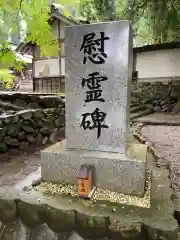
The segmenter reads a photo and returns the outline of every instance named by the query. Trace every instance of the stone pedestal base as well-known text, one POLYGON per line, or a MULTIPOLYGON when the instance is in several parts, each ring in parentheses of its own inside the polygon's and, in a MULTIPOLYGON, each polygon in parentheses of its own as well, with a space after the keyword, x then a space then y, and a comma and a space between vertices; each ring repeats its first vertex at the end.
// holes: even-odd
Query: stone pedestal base
POLYGON ((41 152, 41 168, 42 180, 45 181, 56 183, 63 181, 73 184, 77 183, 76 182, 76 175, 79 168, 81 164, 91 164, 95 166, 96 172, 96 179, 97 187, 107 189, 125 194, 142 196, 144 194, 146 177, 146 160, 147 146, 139 144, 135 144, 129 145, 127 155, 118 153, 103 152, 79 150, 70 150, 66 148, 66 140, 65 140, 52 146, 46 149, 41 152))

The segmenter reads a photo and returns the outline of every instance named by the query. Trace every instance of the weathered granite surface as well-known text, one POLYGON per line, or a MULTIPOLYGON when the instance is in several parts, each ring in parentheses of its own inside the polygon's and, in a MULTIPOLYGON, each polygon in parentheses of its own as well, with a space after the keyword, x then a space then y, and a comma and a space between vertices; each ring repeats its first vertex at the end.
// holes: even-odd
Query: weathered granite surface
POLYGON ((129 157, 124 154, 117 153, 103 152, 80 150, 71 150, 67 149, 66 144, 66 140, 65 140, 46 149, 41 152, 41 166, 42 170, 41 172, 43 181, 47 181, 51 182, 56 183, 63 181, 71 183, 76 183, 76 175, 79 169, 81 164, 88 164, 90 163, 94 165, 96 170, 96 183, 98 187, 105 188, 115 191, 127 194, 140 195, 144 195, 146 176, 146 159, 147 147, 144 145, 139 145, 137 144, 129 146, 127 154, 132 157, 129 157))
MULTIPOLYGON (((127 135, 129 130, 131 82, 132 68, 132 44, 131 27, 129 21, 116 21, 114 22, 110 22, 87 25, 79 25, 70 27, 66 27, 65 32, 66 69, 67 77, 65 95, 66 93, 66 135, 68 148, 116 152, 125 153, 127 140, 127 135), (100 39, 100 32, 104 33, 104 36, 110 38, 104 41, 104 51, 107 56, 103 64, 95 64, 90 61, 87 54, 80 50, 83 42, 83 37, 87 34, 95 33, 96 35, 94 39, 100 39), (84 130, 83 127, 80 127, 82 120, 82 115, 86 113, 93 113, 97 107, 101 112, 107 114, 103 122, 109 128, 102 128, 101 135, 98 139, 97 136, 97 128, 89 130, 89 129, 84 130), (96 99, 102 99, 105 101, 91 101, 85 102, 86 98, 90 91, 96 89, 96 79, 91 88, 91 79, 83 88, 82 84, 82 79, 90 78, 89 74, 95 73, 94 72, 100 73, 95 77, 104 77, 108 79, 98 81, 97 79, 99 87, 98 90, 96 99), (82 64, 85 54, 87 58, 86 64, 82 64), (103 90, 99 94, 99 90, 103 90)), ((97 50, 95 60, 99 62, 99 57, 102 53, 97 50)), ((91 122, 90 126, 92 127, 93 125, 90 115, 87 120, 91 122)), ((99 49, 100 45, 99 46, 95 44, 93 49, 95 48, 99 49)), ((91 43, 96 43, 93 39, 91 43)))

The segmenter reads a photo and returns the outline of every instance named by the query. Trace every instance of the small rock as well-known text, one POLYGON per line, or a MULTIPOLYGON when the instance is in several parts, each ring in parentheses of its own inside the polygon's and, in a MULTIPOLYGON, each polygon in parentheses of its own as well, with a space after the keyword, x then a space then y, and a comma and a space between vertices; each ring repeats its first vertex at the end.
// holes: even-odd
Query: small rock
POLYGON ((26 132, 29 133, 33 133, 34 131, 34 130, 31 126, 27 125, 23 125, 21 128, 26 132))
POLYGON ((31 126, 32 124, 33 128, 35 128, 35 129, 39 127, 38 123, 37 123, 36 119, 31 119, 31 126))
POLYGON ((48 117, 47 119, 43 119, 43 126, 46 127, 53 129, 54 127, 54 117, 50 116, 52 117, 48 117))
POLYGON ((33 136, 35 137, 38 133, 39 130, 38 129, 34 129, 33 136))
POLYGON ((47 136, 45 137, 44 138, 42 143, 44 144, 42 145, 46 145, 48 142, 49 138, 47 136))
POLYGON ((163 112, 171 112, 171 111, 173 107, 173 105, 171 104, 167 104, 163 106, 163 112))
POLYGON ((165 105, 169 103, 169 99, 163 99, 165 100, 161 100, 160 103, 161 106, 165 105))
POLYGON ((35 95, 29 95, 30 101, 33 102, 38 102, 39 100, 39 96, 35 95))
POLYGON ((27 107, 27 102, 25 100, 17 99, 14 101, 14 104, 20 107, 24 107, 23 108, 27 107))
POLYGON ((33 113, 33 117, 37 119, 41 119, 41 121, 44 117, 43 111, 40 109, 39 109, 34 112, 33 113))
POLYGON ((35 137, 34 139, 33 135, 28 134, 27 133, 26 138, 29 143, 33 143, 32 144, 36 142, 35 137))
POLYGON ((159 93, 156 93, 154 97, 155 100, 160 100, 162 97, 163 96, 159 93))
POLYGON ((8 149, 7 146, 4 142, 1 142, 0 145, 0 153, 6 153, 8 149))
POLYGON ((155 100, 152 102, 154 106, 158 106, 159 105, 159 101, 157 100, 155 100))
POLYGON ((27 108, 32 109, 39 109, 40 107, 38 103, 34 102, 30 103, 27 105, 27 108))
POLYGON ((116 212, 116 208, 114 208, 113 207, 112 212, 116 212))
POLYGON ((10 146, 14 147, 19 146, 19 142, 18 139, 9 137, 10 136, 5 136, 4 139, 5 143, 10 146))
POLYGON ((14 125, 10 125, 7 129, 7 135, 14 137, 16 137, 18 134, 20 130, 20 126, 17 124, 12 124, 14 125))
POLYGON ((37 179, 39 180, 33 180, 32 185, 33 187, 37 186, 41 183, 41 179, 37 179))
POLYGON ((57 96, 53 96, 55 95, 51 96, 41 96, 40 98, 40 102, 43 107, 48 108, 58 107, 59 104, 57 102, 58 99, 57 96))
POLYGON ((6 117, 3 122, 8 125, 9 124, 12 122, 12 118, 14 117, 11 116, 6 116, 6 117))
POLYGON ((22 141, 26 139, 26 135, 25 132, 19 132, 18 137, 18 139, 22 141))
POLYGON ((32 121, 28 120, 25 120, 21 121, 21 124, 24 125, 30 125, 30 122, 32 121))
POLYGON ((44 135, 50 135, 52 131, 53 130, 47 127, 44 127, 40 129, 40 132, 44 135))
POLYGON ((26 110, 24 111, 19 112, 19 113, 24 120, 29 120, 32 116, 32 111, 28 110, 30 111, 26 110))
POLYGON ((58 129, 55 131, 53 129, 53 132, 50 136, 50 140, 53 144, 54 143, 57 141, 58 129))
POLYGON ((12 119, 12 123, 17 123, 19 120, 19 116, 16 114, 15 114, 12 119))
POLYGON ((160 106, 156 106, 155 108, 154 106, 154 111, 157 112, 161 112, 162 108, 160 106))

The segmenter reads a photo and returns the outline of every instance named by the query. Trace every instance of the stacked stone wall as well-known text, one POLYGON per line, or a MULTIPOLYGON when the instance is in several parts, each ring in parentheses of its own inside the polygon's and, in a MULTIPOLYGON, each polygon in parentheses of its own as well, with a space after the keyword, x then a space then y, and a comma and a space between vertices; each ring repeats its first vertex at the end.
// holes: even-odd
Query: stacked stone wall
POLYGON ((24 150, 28 149, 32 145, 36 145, 36 146, 44 144, 52 143, 57 142, 59 138, 64 137, 65 127, 65 105, 63 100, 55 95, 47 96, 24 93, 4 93, 0 95, 0 105, 8 109, 1 109, 0 120, 0 153, 5 153, 9 151, 18 150, 24 150))
POLYGON ((166 82, 144 83, 143 82, 133 83, 132 90, 132 98, 131 100, 132 104, 136 105, 137 104, 141 105, 146 104, 148 107, 153 109, 153 111, 158 112, 171 112, 175 113, 180 112, 180 81, 172 81, 170 82, 166 82))

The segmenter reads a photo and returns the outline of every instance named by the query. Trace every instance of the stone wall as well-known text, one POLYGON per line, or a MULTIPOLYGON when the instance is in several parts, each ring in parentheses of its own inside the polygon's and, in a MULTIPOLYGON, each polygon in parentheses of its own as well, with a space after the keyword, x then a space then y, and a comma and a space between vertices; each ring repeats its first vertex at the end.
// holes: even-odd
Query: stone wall
POLYGON ((34 144, 39 145, 49 143, 53 143, 57 141, 58 137, 64 133, 64 126, 65 122, 64 117, 64 108, 59 109, 55 108, 53 109, 49 109, 41 110, 43 109, 31 110, 23 110, 11 115, 0 115, 0 154, 5 152, 10 151, 15 148, 21 150, 28 149, 30 145, 34 144))
POLYGON ((132 92, 132 105, 141 105, 146 104, 147 108, 151 108, 156 112, 173 112, 175 113, 180 112, 180 81, 170 81, 172 82, 168 82, 162 83, 164 82, 146 83, 133 83, 132 92))
POLYGON ((11 104, 13 104, 23 109, 27 109, 50 108, 58 108, 62 103, 62 98, 56 96, 58 95, 54 94, 46 94, 34 93, 30 94, 26 92, 0 92, 0 101, 7 102, 11 104))
POLYGON ((13 151, 25 150, 29 148, 33 144, 37 146, 44 144, 53 143, 57 141, 60 137, 63 138, 65 134, 65 105, 62 99, 55 95, 51 95, 33 94, 23 93, 1 92, 0 95, 0 109, 1 107, 0 116, 0 153, 3 153, 13 151))

